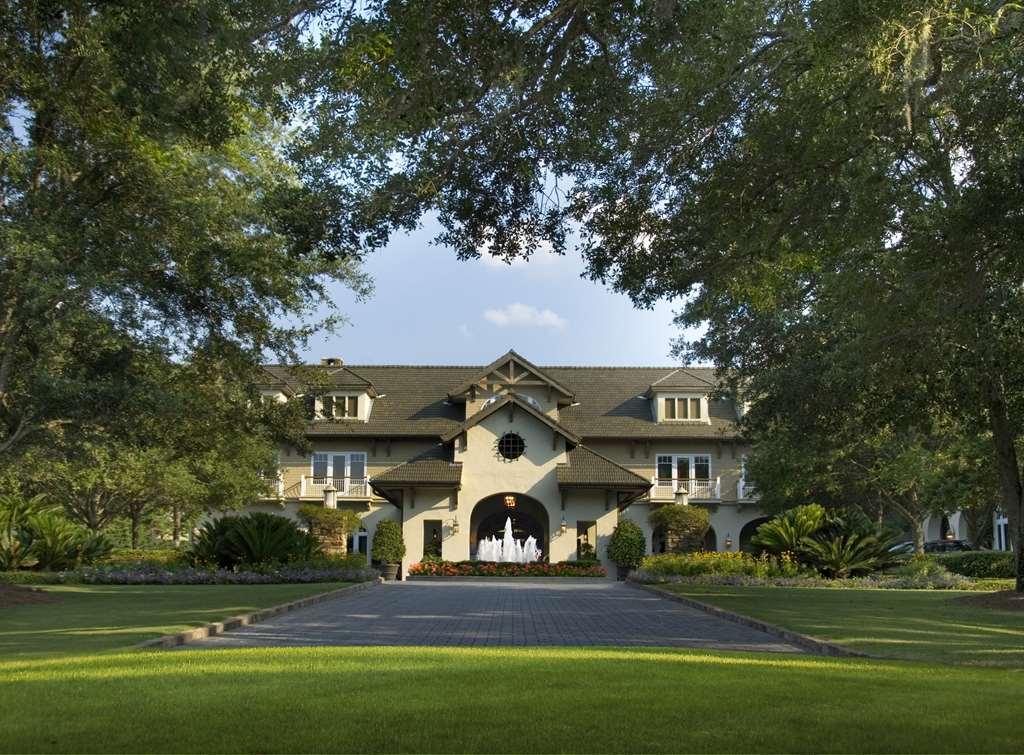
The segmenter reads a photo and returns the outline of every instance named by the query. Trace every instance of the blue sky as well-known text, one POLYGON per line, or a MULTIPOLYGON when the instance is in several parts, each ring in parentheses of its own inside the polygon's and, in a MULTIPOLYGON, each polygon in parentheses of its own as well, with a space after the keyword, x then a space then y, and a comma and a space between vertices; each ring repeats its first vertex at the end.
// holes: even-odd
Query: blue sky
POLYGON ((459 261, 451 249, 429 244, 438 227, 429 222, 413 233, 394 237, 390 245, 367 260, 366 270, 374 279, 375 291, 368 301, 356 302, 350 291, 338 285, 333 295, 340 311, 350 319, 336 334, 314 337, 303 356, 311 362, 326 356, 340 356, 352 364, 486 364, 511 348, 538 364, 623 365, 671 365, 670 342, 680 331, 671 323, 677 305, 663 302, 651 310, 637 310, 624 296, 579 276, 584 267, 579 257, 537 253, 528 261, 509 265, 489 259, 459 261))

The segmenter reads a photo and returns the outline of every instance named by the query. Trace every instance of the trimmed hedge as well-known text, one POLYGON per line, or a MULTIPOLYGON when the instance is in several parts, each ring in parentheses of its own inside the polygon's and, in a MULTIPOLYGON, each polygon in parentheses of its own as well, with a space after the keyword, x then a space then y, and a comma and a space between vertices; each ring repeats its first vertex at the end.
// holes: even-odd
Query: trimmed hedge
POLYGON ((933 558, 951 572, 965 576, 976 578, 1013 578, 1015 574, 1014 554, 1010 552, 992 551, 963 551, 937 554, 930 554, 933 558))
POLYGON ((410 576, 458 576, 491 577, 604 577, 608 575, 605 569, 591 561, 587 562, 564 561, 553 564, 538 562, 526 564, 471 561, 452 562, 448 561, 424 561, 412 565, 409 570, 410 576))
POLYGON ((666 554, 651 556, 644 559, 638 571, 640 581, 648 579, 655 581, 662 577, 686 577, 702 575, 741 575, 764 578, 783 577, 796 577, 799 572, 799 566, 790 554, 783 554, 777 557, 766 554, 756 557, 744 552, 714 552, 702 551, 688 554, 666 554))

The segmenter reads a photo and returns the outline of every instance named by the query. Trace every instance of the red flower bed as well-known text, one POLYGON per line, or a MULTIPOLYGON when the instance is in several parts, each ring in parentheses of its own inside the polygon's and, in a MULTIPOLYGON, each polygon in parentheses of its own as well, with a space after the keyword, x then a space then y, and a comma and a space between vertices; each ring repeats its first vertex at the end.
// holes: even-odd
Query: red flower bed
POLYGON ((443 561, 421 562, 412 565, 409 570, 410 576, 530 577, 606 577, 607 573, 604 567, 592 563, 562 562, 552 564, 538 562, 527 564, 463 561, 459 562, 443 561))

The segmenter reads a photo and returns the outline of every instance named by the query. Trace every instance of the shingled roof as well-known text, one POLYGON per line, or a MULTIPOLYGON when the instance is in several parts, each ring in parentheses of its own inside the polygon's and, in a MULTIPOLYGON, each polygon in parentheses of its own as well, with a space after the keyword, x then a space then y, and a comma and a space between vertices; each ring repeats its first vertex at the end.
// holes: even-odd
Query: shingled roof
MULTIPOLYGON (((568 431, 581 438, 613 438, 642 440, 665 439, 724 439, 737 437, 736 412, 731 400, 709 399, 709 423, 658 423, 653 420, 648 392, 652 385, 679 372, 677 367, 539 367, 543 372, 574 393, 577 403, 559 410, 559 423, 568 431)), ((481 373, 482 366, 402 366, 353 365, 345 367, 372 384, 378 394, 368 421, 317 421, 308 427, 310 437, 440 437, 457 429, 465 420, 465 405, 450 401, 448 395, 481 373)), ((685 368, 688 376, 705 381, 704 390, 710 390, 715 383, 714 371, 706 368, 685 368)), ((298 380, 287 367, 271 366, 266 369, 275 380, 297 384, 298 380)))
POLYGON ((440 445, 372 478, 371 483, 374 487, 387 487, 392 485, 415 484, 458 486, 461 482, 462 463, 452 462, 449 450, 440 445))
POLYGON ((590 487, 645 490, 651 486, 650 481, 583 445, 579 445, 567 452, 567 462, 556 466, 556 476, 559 485, 569 487, 590 487))
POLYGON ((565 437, 571 442, 578 443, 580 439, 552 418, 530 405, 515 394, 506 394, 478 411, 455 429, 442 435, 442 441, 449 441, 468 429, 510 404, 526 412, 565 437))

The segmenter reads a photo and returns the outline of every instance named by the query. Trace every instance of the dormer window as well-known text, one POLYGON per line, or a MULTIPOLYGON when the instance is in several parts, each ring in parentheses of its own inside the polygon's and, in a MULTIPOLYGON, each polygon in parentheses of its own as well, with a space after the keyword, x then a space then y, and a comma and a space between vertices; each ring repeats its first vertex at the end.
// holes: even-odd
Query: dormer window
POLYGON ((695 394, 685 395, 680 394, 668 395, 661 394, 656 397, 652 403, 657 422, 692 422, 705 423, 709 422, 708 407, 708 400, 706 395, 699 395, 695 394))
POLYGON ((353 420, 362 419, 365 412, 361 412, 361 403, 367 403, 365 414, 369 415, 368 408, 369 399, 358 394, 333 392, 319 395, 315 397, 314 414, 315 419, 336 420, 353 420))

